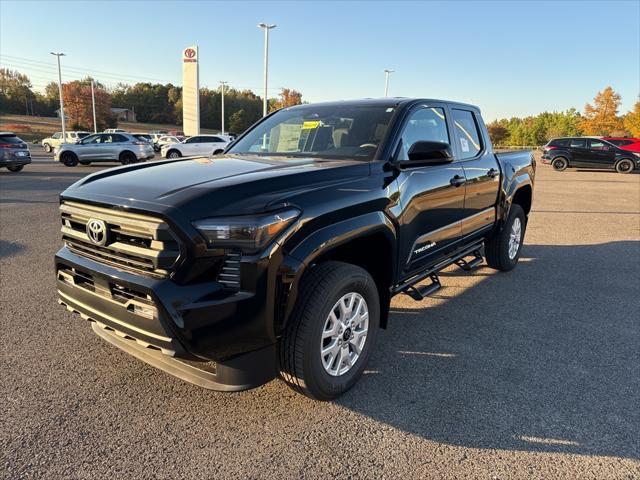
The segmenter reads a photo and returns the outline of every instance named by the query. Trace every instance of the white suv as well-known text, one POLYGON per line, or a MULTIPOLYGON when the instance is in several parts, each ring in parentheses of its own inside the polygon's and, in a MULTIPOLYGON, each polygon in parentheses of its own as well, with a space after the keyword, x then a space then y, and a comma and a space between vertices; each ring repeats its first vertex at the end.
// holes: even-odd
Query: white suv
POLYGON ((90 132, 80 131, 66 131, 65 134, 66 141, 62 142, 62 133, 58 132, 54 133, 51 137, 44 138, 41 142, 46 152, 50 152, 61 145, 63 143, 73 143, 71 144, 77 143, 83 138, 91 134, 90 132))
POLYGON ((188 138, 182 142, 162 146, 161 152, 162 158, 177 158, 185 156, 208 156, 212 154, 222 153, 230 142, 230 138, 222 135, 199 135, 188 138))

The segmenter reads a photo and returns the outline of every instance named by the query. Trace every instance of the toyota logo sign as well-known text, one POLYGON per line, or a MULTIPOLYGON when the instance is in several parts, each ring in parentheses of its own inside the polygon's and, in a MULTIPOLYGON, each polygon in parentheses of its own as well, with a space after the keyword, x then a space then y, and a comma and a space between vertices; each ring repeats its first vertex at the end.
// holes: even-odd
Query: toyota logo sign
POLYGON ((195 57, 196 53, 196 51, 195 50, 191 48, 187 48, 184 52, 185 57, 189 58, 190 59, 195 57))
POLYGON ((108 236, 108 232, 107 227, 104 221, 97 219, 90 219, 86 226, 86 231, 87 235, 92 243, 99 246, 105 246, 107 242, 108 236))

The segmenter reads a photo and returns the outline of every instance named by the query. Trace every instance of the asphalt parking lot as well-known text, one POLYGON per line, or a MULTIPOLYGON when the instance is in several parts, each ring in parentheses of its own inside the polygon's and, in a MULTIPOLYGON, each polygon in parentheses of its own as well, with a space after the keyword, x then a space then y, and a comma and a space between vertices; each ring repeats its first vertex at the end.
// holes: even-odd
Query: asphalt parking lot
POLYGON ((557 172, 540 165, 522 261, 512 273, 496 274, 485 266, 470 274, 451 268, 442 277, 444 288, 420 304, 403 295, 393 299, 389 330, 382 331, 368 371, 354 389, 334 403, 318 403, 296 394, 278 380, 252 391, 230 394, 207 391, 169 376, 99 340, 87 323, 57 304, 52 259, 60 245, 57 194, 72 182, 102 167, 63 168, 38 151, 34 163, 17 175, 0 169, 0 338, 2 347, 0 444, 2 478, 498 478, 639 478, 640 470, 640 176, 588 171, 557 172))

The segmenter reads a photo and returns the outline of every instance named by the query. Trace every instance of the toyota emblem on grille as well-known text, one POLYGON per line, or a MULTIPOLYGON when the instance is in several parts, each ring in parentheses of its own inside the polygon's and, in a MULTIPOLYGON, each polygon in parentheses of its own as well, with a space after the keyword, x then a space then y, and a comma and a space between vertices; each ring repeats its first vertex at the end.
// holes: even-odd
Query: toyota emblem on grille
POLYGON ((92 243, 99 246, 105 246, 107 242, 108 236, 108 232, 107 227, 104 221, 97 219, 90 219, 87 224, 86 228, 86 232, 88 236, 92 243))

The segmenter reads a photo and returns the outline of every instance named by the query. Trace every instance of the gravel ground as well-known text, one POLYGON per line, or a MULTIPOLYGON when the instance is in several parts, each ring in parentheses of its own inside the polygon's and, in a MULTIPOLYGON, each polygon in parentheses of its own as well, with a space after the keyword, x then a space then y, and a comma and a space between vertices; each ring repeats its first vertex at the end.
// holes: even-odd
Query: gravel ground
POLYGON ((86 322, 57 305, 52 260, 60 244, 56 194, 95 167, 63 168, 42 154, 19 175, 0 170, 0 336, 2 356, 0 410, 1 478, 494 478, 640 478, 640 175, 579 171, 557 173, 541 165, 521 264, 512 273, 495 274, 485 266, 470 274, 452 268, 442 275, 444 288, 420 304, 403 295, 393 299, 389 329, 380 333, 377 347, 366 374, 353 390, 334 403, 317 403, 295 394, 278 380, 252 391, 230 394, 207 391, 168 376, 98 339, 86 322))

